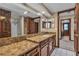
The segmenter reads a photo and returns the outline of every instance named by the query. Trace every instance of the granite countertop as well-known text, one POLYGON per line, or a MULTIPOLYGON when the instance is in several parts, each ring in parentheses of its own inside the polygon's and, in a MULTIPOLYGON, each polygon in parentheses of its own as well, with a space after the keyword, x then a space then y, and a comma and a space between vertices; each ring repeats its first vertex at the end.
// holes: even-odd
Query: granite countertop
POLYGON ((0 47, 0 56, 15 56, 20 55, 26 53, 35 47, 39 45, 38 44, 25 40, 20 42, 19 42, 8 45, 0 47))
POLYGON ((46 39, 55 35, 56 34, 45 34, 43 35, 39 35, 32 37, 28 37, 27 40, 29 40, 34 41, 38 43, 46 39))

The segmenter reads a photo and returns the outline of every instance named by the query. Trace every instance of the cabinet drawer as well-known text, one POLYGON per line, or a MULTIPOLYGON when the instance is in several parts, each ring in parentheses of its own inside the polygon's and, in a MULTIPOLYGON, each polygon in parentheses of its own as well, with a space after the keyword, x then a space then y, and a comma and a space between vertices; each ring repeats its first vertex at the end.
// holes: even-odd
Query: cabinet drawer
POLYGON ((48 45, 49 41, 47 40, 44 41, 40 43, 42 49, 45 45, 48 45))
POLYGON ((26 54, 24 55, 27 56, 37 56, 38 55, 39 57, 39 48, 38 47, 34 49, 33 50, 26 54))

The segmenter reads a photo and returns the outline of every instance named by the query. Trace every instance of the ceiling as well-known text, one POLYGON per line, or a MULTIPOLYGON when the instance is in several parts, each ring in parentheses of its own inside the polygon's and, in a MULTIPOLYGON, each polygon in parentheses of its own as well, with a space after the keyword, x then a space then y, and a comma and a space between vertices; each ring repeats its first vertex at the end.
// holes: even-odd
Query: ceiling
POLYGON ((44 4, 52 13, 61 11, 66 10, 72 8, 76 7, 75 6, 75 4, 73 3, 46 3, 44 4))
POLYGON ((34 11, 26 7, 25 7, 21 4, 9 3, 0 3, 0 8, 7 10, 8 10, 17 14, 20 16, 28 16, 33 17, 37 17, 37 16, 34 11), (29 14, 24 14, 25 11, 29 11, 27 10, 31 11, 27 13, 29 14))
POLYGON ((62 11, 68 9, 76 7, 75 6, 75 4, 73 3, 0 3, 0 8, 6 9, 13 12, 17 13, 18 15, 25 16, 33 17, 34 19, 34 17, 43 16, 48 17, 52 17, 52 15, 56 12, 62 11), (26 11, 28 11, 28 13, 26 14, 23 13, 26 11))

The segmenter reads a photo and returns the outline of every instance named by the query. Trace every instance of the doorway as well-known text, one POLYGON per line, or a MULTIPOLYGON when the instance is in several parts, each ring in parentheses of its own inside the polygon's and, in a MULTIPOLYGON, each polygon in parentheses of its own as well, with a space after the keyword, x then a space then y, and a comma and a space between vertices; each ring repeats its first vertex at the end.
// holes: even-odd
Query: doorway
MULTIPOLYGON (((75 47, 75 43, 74 40, 75 42, 74 35, 74 17, 72 17, 76 15, 75 14, 75 11, 74 13, 75 8, 71 8, 73 9, 70 9, 58 12, 58 47, 61 48, 72 51, 76 52, 75 51, 74 49, 75 49, 74 45, 75 47), (67 20, 68 18, 72 20, 69 21, 71 22, 70 27, 71 27, 69 32, 68 33, 70 32, 70 35, 67 36, 62 34, 62 32, 61 28, 64 28, 62 27, 63 25, 61 25, 61 19, 63 19, 67 20), (68 12, 73 12, 72 13, 70 13, 68 12), (72 15, 72 14, 73 13, 73 16, 72 15), (67 14, 66 15, 66 13, 67 13, 67 14), (70 17, 70 15, 71 15, 71 16, 70 17)), ((69 29, 67 28, 66 28, 67 31, 69 29)), ((68 25, 64 25, 66 26, 68 27, 68 25)))
POLYGON ((61 37, 66 36, 68 36, 70 41, 71 39, 71 19, 62 19, 61 22, 61 37))
POLYGON ((60 28, 61 32, 61 38, 59 42, 60 42, 60 48, 66 49, 67 50, 74 51, 74 42, 75 41, 71 40, 71 19, 63 19, 59 22, 61 22, 61 30, 60 28))

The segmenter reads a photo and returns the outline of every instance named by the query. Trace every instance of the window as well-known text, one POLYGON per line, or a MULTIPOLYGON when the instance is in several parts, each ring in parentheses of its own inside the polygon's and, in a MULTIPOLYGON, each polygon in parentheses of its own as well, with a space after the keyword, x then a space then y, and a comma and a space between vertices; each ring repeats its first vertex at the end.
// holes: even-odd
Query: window
POLYGON ((64 24, 64 30, 68 30, 68 24, 64 24))

